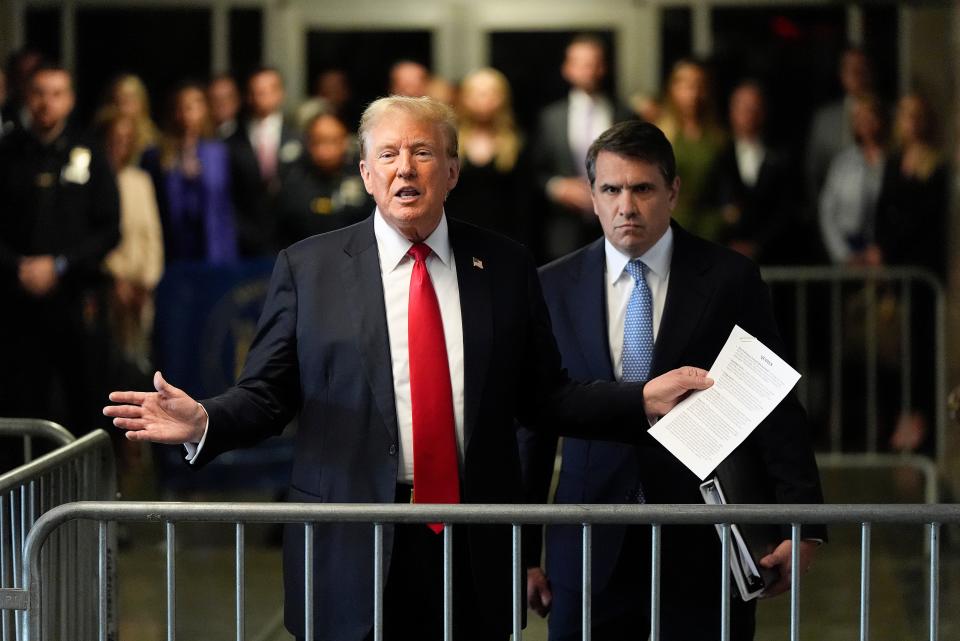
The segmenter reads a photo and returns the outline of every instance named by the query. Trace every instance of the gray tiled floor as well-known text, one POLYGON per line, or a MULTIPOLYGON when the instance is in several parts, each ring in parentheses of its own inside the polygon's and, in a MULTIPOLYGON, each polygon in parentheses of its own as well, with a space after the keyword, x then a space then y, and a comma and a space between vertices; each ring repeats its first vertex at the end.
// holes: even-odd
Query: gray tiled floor
MULTIPOLYGON (((177 532, 177 639, 227 640, 235 638, 234 611, 233 529, 220 525, 181 525, 177 532)), ((873 526, 871 640, 927 639, 927 566, 923 557, 925 533, 921 529, 898 526, 873 526)), ((858 527, 832 528, 831 542, 820 550, 814 569, 804 579, 801 592, 801 638, 822 641, 858 639, 859 626, 859 531, 858 527)), ((164 555, 160 525, 134 525, 127 531, 131 543, 120 555, 121 640, 150 641, 165 639, 164 555)), ((246 638, 258 641, 289 639, 279 622, 281 598, 279 549, 265 543, 274 533, 262 526, 247 532, 246 579, 246 638)), ((909 472, 831 471, 825 474, 825 489, 831 502, 916 502, 920 500, 909 472)), ((942 554, 940 639, 960 638, 960 591, 955 586, 960 557, 951 542, 951 532, 945 532, 942 554)), ((789 640, 789 599, 787 595, 760 603, 757 640, 789 640)), ((545 640, 545 625, 535 614, 523 638, 533 641, 545 640)), ((141 486, 132 492, 140 498, 150 490, 141 486)))

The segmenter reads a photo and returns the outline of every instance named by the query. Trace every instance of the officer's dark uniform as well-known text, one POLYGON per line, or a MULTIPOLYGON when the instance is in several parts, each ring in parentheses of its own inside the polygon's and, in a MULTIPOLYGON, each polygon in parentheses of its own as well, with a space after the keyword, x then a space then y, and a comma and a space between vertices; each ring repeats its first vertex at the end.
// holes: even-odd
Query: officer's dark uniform
POLYGON ((0 139, 0 295, 4 311, 0 315, 0 415, 51 418, 66 421, 69 429, 80 434, 91 429, 100 399, 90 385, 90 362, 93 355, 89 354, 90 296, 100 277, 100 266, 105 256, 119 241, 119 200, 115 177, 102 154, 94 146, 68 131, 44 146, 32 133, 17 129, 0 139), (56 259, 58 282, 52 291, 40 299, 25 291, 18 279, 18 264, 23 256, 53 255, 56 259), (66 409, 62 414, 54 409, 60 404, 66 409))
POLYGON ((289 169, 280 195, 278 228, 280 241, 285 246, 313 235, 335 230, 363 220, 373 212, 374 202, 366 191, 354 163, 335 174, 323 174, 305 155, 289 169))

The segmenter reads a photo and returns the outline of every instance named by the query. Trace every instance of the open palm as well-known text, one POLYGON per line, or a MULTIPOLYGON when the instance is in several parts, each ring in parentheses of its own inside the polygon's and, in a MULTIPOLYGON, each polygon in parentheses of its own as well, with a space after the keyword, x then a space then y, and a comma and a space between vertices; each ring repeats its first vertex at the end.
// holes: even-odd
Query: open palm
POLYGON ((121 391, 111 392, 108 400, 119 404, 104 407, 103 414, 112 418, 116 427, 126 430, 126 438, 133 441, 148 441, 171 444, 196 443, 202 438, 207 419, 206 413, 200 404, 183 391, 167 383, 158 370, 152 379, 156 392, 121 391))

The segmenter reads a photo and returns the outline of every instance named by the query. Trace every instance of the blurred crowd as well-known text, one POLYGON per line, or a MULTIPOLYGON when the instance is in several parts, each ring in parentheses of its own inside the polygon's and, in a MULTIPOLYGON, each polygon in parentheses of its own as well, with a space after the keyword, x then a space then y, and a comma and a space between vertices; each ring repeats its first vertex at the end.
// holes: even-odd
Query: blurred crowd
MULTIPOLYGON (((151 113, 149 87, 135 75, 118 76, 111 84, 91 123, 71 119, 76 88, 69 73, 27 48, 12 55, 0 80, 0 275, 10 307, 0 323, 10 362, 42 361, 35 373, 5 365, 2 415, 37 412, 48 380, 58 372, 69 381, 89 371, 76 364, 99 359, 81 338, 100 331, 136 370, 150 372, 153 293, 167 266, 181 261, 221 266, 273 255, 290 243, 366 219, 374 207, 358 172, 357 113, 349 76, 343 69, 325 69, 315 80, 311 97, 300 105, 288 104, 280 71, 264 66, 241 78, 222 73, 204 82, 184 81, 169 94, 163 113, 151 113), (71 331, 49 328, 51 314, 71 331)), ((556 258, 600 236, 582 161, 591 142, 613 123, 635 117, 655 122, 674 144, 682 187, 674 218, 690 231, 752 257, 761 264, 916 265, 946 279, 948 170, 938 142, 937 120, 924 96, 911 90, 889 105, 874 92, 872 62, 860 48, 846 49, 837 66, 842 95, 815 111, 804 149, 781 148, 764 136, 769 106, 762 82, 744 77, 727 96, 715 95, 708 63, 688 58, 674 63, 660 96, 636 96, 628 106, 604 91, 608 53, 602 40, 583 34, 569 42, 559 72, 569 85, 569 95, 542 108, 536 130, 522 132, 513 113, 509 79, 495 68, 478 69, 454 84, 413 60, 395 62, 383 94, 429 95, 454 106, 460 118, 461 179, 446 204, 449 215, 495 229, 528 245, 541 263, 556 258)), ((64 403, 69 406, 73 385, 60 383, 64 403)))

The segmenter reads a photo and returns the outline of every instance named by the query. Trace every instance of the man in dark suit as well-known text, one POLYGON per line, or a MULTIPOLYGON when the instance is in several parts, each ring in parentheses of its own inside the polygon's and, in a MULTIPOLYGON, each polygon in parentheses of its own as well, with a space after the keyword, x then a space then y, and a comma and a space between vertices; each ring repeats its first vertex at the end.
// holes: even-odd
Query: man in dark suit
POLYGON ((534 162, 539 186, 550 204, 545 227, 544 251, 549 258, 556 258, 597 237, 601 233, 593 213, 589 190, 583 169, 586 152, 593 140, 614 123, 635 117, 630 110, 604 94, 603 83, 607 73, 605 44, 595 36, 583 35, 575 37, 566 48, 561 74, 571 87, 568 96, 545 107, 540 116, 533 151, 534 162))
POLYGON ((795 169, 788 154, 765 140, 766 102, 764 92, 758 83, 748 80, 739 84, 731 94, 729 112, 731 139, 721 151, 707 180, 706 205, 721 210, 726 226, 722 236, 725 244, 759 263, 782 264, 802 260, 799 249, 808 249, 798 242, 803 232, 798 205, 801 199, 800 186, 795 169))
MULTIPOLYGON (((531 256, 522 246, 492 233, 446 218, 442 204, 459 177, 455 118, 451 109, 429 98, 390 97, 371 103, 360 122, 361 176, 378 206, 373 216, 362 223, 297 243, 279 254, 262 318, 240 380, 232 390, 200 404, 155 374, 156 393, 116 392, 110 399, 123 405, 104 408, 129 439, 190 444, 192 461, 199 466, 227 449, 249 445, 281 430, 296 414, 300 420, 289 498, 306 502, 516 503, 523 495, 514 420, 573 433, 633 439, 645 413, 663 413, 689 390, 709 387, 704 370, 684 367, 644 384, 575 383, 563 372, 531 256)), ((373 621, 373 528, 368 524, 318 524, 314 567, 316 639, 345 641, 369 638, 373 621)), ((384 613, 387 639, 441 639, 442 538, 423 525, 384 527, 386 582, 384 613)), ((506 639, 511 621, 509 528, 478 525, 462 529, 454 545, 454 624, 458 639, 506 639)), ((286 625, 295 635, 304 636, 302 526, 285 532, 286 625)))
MULTIPOLYGON (((541 280, 564 365, 574 377, 623 381, 645 380, 684 362, 708 369, 736 323, 777 352, 783 353, 766 290, 755 264, 736 253, 690 235, 670 220, 680 188, 671 145, 655 125, 633 121, 620 123, 601 135, 591 147, 586 160, 594 206, 605 237, 541 269, 541 280)), ((702 503, 698 478, 648 436, 642 448, 580 439, 565 439, 556 503, 702 503)), ((790 395, 716 471, 724 485, 747 488, 755 502, 814 503, 822 501, 816 465, 808 438, 804 410, 790 395)), ((720 620, 720 544, 714 526, 664 526, 662 555, 662 639, 690 641, 719 638, 720 620)), ((595 527, 592 572, 593 639, 644 638, 645 603, 649 603, 649 540, 647 527, 595 527)), ((543 614, 551 607, 550 640, 580 639, 581 569, 577 528, 552 527, 547 530, 546 576, 539 566, 539 550, 528 551, 528 595, 531 607, 543 614)), ((545 501, 558 442, 554 435, 524 432, 521 447, 531 499, 545 501)), ((785 530, 784 540, 759 563, 780 570, 780 580, 766 590, 771 596, 789 587, 791 543, 785 530)), ((752 639, 754 624, 754 602, 732 602, 733 639, 752 639)), ((804 540, 800 554, 802 568, 809 566, 816 543, 804 540)), ((823 530, 810 527, 803 536, 823 539, 823 530)))
POLYGON ((71 72, 57 65, 43 64, 31 72, 24 98, 29 116, 29 127, 15 129, 0 141, 0 294, 5 306, 0 318, 0 352, 5 360, 0 372, 0 415, 45 418, 63 421, 77 435, 90 429, 98 408, 90 401, 100 380, 97 358, 93 358, 91 310, 97 310, 98 293, 103 285, 101 263, 120 238, 120 206, 116 179, 102 151, 85 136, 71 129, 67 122, 76 102, 71 72), (63 391, 63 414, 57 412, 56 389, 63 391))
POLYGON ((301 135, 282 113, 285 96, 283 80, 278 70, 271 67, 263 67, 252 72, 247 81, 247 119, 227 138, 231 159, 232 192, 236 213, 240 256, 259 256, 274 255, 279 248, 276 237, 275 204, 288 168, 300 158, 302 151, 301 135))

